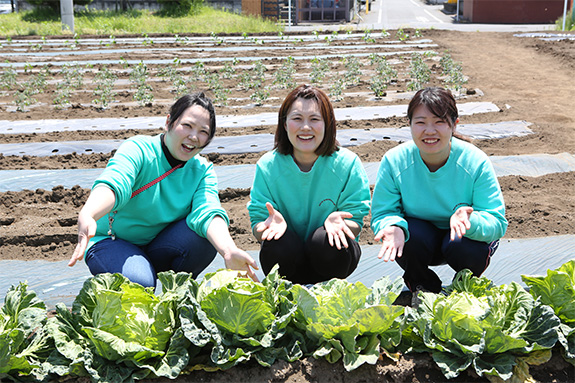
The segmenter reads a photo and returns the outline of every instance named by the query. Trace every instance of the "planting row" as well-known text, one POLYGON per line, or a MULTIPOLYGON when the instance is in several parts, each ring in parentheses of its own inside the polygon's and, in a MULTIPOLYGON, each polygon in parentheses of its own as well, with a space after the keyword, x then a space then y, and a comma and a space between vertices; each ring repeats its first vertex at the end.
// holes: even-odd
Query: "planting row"
POLYGON ((9 37, 0 40, 0 49, 16 52, 31 51, 48 51, 53 50, 64 51, 76 51, 97 48, 103 50, 119 47, 124 49, 161 46, 184 47, 190 46, 195 47, 249 46, 251 45, 260 46, 284 44, 286 46, 297 46, 307 43, 324 43, 329 45, 366 43, 373 44, 383 41, 389 44, 408 43, 424 37, 419 29, 412 31, 401 28, 390 34, 384 29, 379 31, 365 30, 362 34, 350 30, 345 32, 335 31, 328 34, 314 31, 310 34, 286 34, 279 32, 275 35, 251 35, 245 32, 240 36, 230 35, 219 35, 215 33, 204 36, 187 35, 155 36, 144 33, 139 37, 118 37, 111 35, 107 37, 86 39, 75 33, 72 39, 62 38, 47 38, 43 36, 39 39, 13 39, 9 37))
POLYGON ((47 318, 45 304, 22 283, 11 288, 0 311, 0 378, 46 380, 66 376, 89 376, 94 381, 119 381, 156 377, 174 378, 183 373, 199 369, 226 369, 249 360, 256 360, 261 366, 269 366, 278 360, 293 361, 303 357, 324 358, 332 363, 342 361, 348 372, 366 363, 374 364, 384 355, 394 360, 404 353, 430 353, 446 378, 453 378, 469 368, 492 381, 529 380, 529 365, 544 363, 550 358, 553 348, 561 350, 566 360, 575 365, 575 261, 570 261, 545 276, 521 276, 530 289, 528 293, 520 284, 495 285, 485 277, 476 278, 467 270, 460 272, 442 294, 420 293, 420 303, 416 308, 393 305, 403 286, 401 279, 381 278, 368 288, 359 282, 352 284, 338 278, 311 286, 294 284, 280 278, 276 267, 260 284, 227 269, 206 275, 202 281, 196 281, 188 274, 167 272, 159 274, 162 292, 157 295, 120 275, 103 274, 88 279, 70 309, 59 303, 54 316, 47 318))
POLYGON ((271 97, 281 97, 285 89, 290 89, 301 83, 311 83, 328 88, 333 101, 342 100, 346 89, 367 90, 376 98, 384 97, 389 86, 400 91, 413 91, 429 85, 441 85, 459 92, 467 81, 462 71, 461 65, 453 60, 450 54, 420 53, 415 52, 402 60, 389 60, 381 54, 373 53, 363 59, 353 55, 344 56, 337 60, 316 57, 306 63, 298 62, 291 56, 267 66, 262 60, 256 60, 251 66, 241 65, 238 59, 228 61, 222 66, 209 66, 200 61, 190 67, 184 67, 178 58, 170 65, 149 65, 143 62, 131 66, 125 59, 118 63, 124 69, 115 69, 105 65, 95 69, 92 65, 66 64, 57 73, 47 66, 36 68, 30 65, 21 74, 8 65, 0 76, 0 101, 15 106, 17 111, 24 112, 37 103, 50 103, 57 109, 70 107, 73 99, 75 104, 81 103, 104 109, 117 101, 120 93, 130 95, 132 100, 142 106, 154 104, 155 99, 177 98, 196 89, 209 89, 216 104, 226 105, 233 91, 239 92, 256 105, 261 105, 271 97))

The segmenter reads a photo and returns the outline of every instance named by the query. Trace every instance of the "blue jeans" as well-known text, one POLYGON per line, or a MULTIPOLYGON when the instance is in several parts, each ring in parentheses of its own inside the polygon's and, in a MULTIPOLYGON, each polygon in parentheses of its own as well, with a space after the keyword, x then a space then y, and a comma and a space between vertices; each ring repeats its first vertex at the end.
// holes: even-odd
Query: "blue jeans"
POLYGON ((415 291, 418 286, 432 292, 439 293, 442 287, 442 282, 435 272, 428 267, 447 264, 457 272, 468 268, 475 276, 479 277, 489 265, 491 257, 497 249, 499 241, 488 243, 469 239, 465 237, 450 241, 450 229, 440 229, 428 221, 407 217, 410 239, 405 243, 402 257, 395 259, 404 272, 404 282, 411 291, 415 291))
POLYGON ((104 273, 120 273, 133 282, 138 283, 146 287, 156 287, 157 272, 172 270, 176 272, 188 272, 197 276, 212 262, 216 255, 216 250, 210 242, 190 229, 184 219, 169 225, 163 230, 147 245, 139 246, 118 238, 114 240, 110 238, 102 240, 93 245, 86 253, 86 263, 93 275, 104 273))

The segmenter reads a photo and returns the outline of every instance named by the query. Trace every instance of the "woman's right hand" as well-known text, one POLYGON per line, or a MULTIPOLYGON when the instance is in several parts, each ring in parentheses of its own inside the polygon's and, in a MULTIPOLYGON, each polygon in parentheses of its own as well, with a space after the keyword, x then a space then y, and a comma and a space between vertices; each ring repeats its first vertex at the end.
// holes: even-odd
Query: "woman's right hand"
POLYGON ((94 237, 96 231, 97 225, 96 220, 91 216, 87 214, 83 214, 80 212, 78 219, 78 242, 73 254, 69 262, 68 266, 74 266, 77 261, 81 261, 83 258, 90 238, 94 237))
POLYGON ((76 262, 82 260, 90 238, 94 237, 97 227, 96 221, 110 212, 115 204, 115 193, 105 185, 97 185, 91 192, 84 206, 80 211, 78 218, 78 243, 70 260, 68 266, 74 266, 76 262))
POLYGON ((287 224, 281 213, 274 209, 271 203, 267 202, 266 205, 269 214, 268 218, 264 221, 256 224, 255 229, 256 232, 261 233, 261 241, 274 239, 277 240, 283 236, 287 229, 287 224))
POLYGON ((395 261, 395 259, 401 257, 403 251, 405 240, 405 235, 404 231, 400 227, 391 225, 386 227, 378 232, 374 239, 376 241, 382 240, 382 246, 378 254, 379 259, 383 258, 384 262, 390 261, 395 261))

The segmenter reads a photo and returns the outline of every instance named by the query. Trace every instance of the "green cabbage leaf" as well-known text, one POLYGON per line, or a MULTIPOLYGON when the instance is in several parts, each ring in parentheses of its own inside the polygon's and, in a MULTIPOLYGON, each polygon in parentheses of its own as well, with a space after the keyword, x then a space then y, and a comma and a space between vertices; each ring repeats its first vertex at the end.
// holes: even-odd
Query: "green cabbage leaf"
POLYGON ((7 378, 13 379, 19 376, 30 376, 41 381, 47 374, 42 368, 42 364, 49 355, 52 345, 50 337, 45 333, 46 313, 46 307, 43 301, 39 299, 33 291, 28 291, 26 283, 20 283, 11 287, 6 294, 4 305, 0 309, 0 379, 7 378))
POLYGON ((353 284, 341 279, 335 279, 314 285, 309 289, 300 285, 293 285, 292 293, 297 306, 294 324, 308 337, 308 350, 316 349, 312 355, 317 358, 324 358, 333 364, 341 358, 347 371, 355 369, 365 363, 375 364, 380 356, 382 347, 390 351, 401 342, 401 317, 404 311, 404 307, 392 305, 402 289, 403 283, 399 277, 393 282, 386 277, 375 282, 371 290, 360 282, 353 284))
POLYGON ((525 284, 530 287, 530 292, 534 297, 538 298, 545 304, 550 306, 561 321, 561 326, 559 334, 559 340, 564 349, 564 356, 566 360, 575 365, 575 260, 571 260, 554 270, 547 270, 547 276, 534 276, 522 275, 522 279, 525 284))
POLYGON ((403 334, 405 343, 411 350, 420 352, 431 350, 435 361, 447 378, 453 378, 471 366, 481 376, 495 376, 504 380, 511 378, 519 358, 537 352, 542 352, 550 356, 551 350, 558 340, 559 319, 548 306, 535 299, 517 283, 495 286, 485 277, 478 278, 473 276, 468 269, 458 273, 453 283, 447 290, 448 295, 428 293, 420 293, 422 302, 417 309, 406 308, 406 328, 403 334))

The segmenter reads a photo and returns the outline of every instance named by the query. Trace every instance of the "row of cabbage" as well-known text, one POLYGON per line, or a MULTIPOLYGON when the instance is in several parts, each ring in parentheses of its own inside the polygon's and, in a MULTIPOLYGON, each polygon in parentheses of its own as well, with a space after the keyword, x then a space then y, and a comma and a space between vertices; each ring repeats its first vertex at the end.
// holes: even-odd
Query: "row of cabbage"
POLYGON ((547 362, 555 346, 570 363, 575 364, 575 261, 571 261, 543 276, 521 276, 529 291, 519 284, 495 285, 486 277, 476 278, 467 270, 460 272, 442 294, 423 293, 417 308, 392 305, 404 287, 400 278, 393 281, 385 276, 370 287, 337 279, 307 287, 282 280, 275 268, 260 284, 231 271, 223 270, 206 275, 202 281, 195 281, 189 274, 165 272, 159 274, 163 292, 158 294, 131 282, 119 274, 104 274, 88 279, 70 308, 58 303, 55 315, 48 318, 45 304, 24 283, 11 287, 0 310, 0 379, 45 381, 62 377, 89 376, 94 381, 131 381, 146 378, 163 377, 174 378, 193 369, 222 370, 253 359, 263 366, 269 366, 279 359, 292 362, 304 357, 324 358, 333 364, 341 360, 348 372, 366 363, 374 364, 384 356, 396 361, 404 353, 430 353, 446 378, 452 378, 469 368, 493 381, 528 380, 529 365, 547 362))

